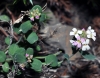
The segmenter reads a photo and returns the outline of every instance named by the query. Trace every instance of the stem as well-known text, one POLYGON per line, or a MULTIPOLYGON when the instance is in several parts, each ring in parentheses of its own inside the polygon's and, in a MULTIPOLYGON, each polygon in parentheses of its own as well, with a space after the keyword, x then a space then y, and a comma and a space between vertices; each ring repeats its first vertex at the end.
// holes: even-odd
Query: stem
POLYGON ((12 60, 12 58, 7 58, 6 61, 8 62, 12 60))
POLYGON ((46 56, 39 57, 38 55, 38 57, 34 57, 34 58, 39 59, 45 59, 46 56))
POLYGON ((63 51, 60 51, 54 54, 53 55, 57 56, 58 55, 63 51))
POLYGON ((18 44, 22 39, 22 35, 19 40, 17 40, 19 41, 15 43, 18 44))
MULTIPOLYGON (((41 59, 45 59, 46 56, 42 56, 40 57, 38 56, 33 58, 41 59)), ((60 51, 54 54, 53 55, 57 56, 58 55, 62 52, 60 51)))

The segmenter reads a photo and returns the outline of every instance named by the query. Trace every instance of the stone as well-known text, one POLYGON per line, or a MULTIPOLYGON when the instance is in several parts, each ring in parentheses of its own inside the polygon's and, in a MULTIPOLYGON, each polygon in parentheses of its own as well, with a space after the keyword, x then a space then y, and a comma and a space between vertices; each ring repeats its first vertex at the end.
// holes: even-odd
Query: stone
MULTIPOLYGON (((50 24, 45 24, 44 28, 45 26, 45 28, 41 30, 41 32, 45 33, 41 35, 44 37, 51 37, 46 40, 49 45, 50 43, 50 46, 52 46, 56 48, 60 48, 64 50, 66 54, 67 53, 70 57, 72 55, 72 51, 71 46, 70 39, 72 39, 72 38, 69 34, 73 27, 68 25, 61 24, 57 19, 56 21, 57 17, 56 19, 52 12, 51 13, 49 9, 49 12, 52 14, 47 15, 53 19, 50 20, 53 20, 48 23, 50 24)), ((76 60, 74 59, 80 57, 80 56, 79 52, 78 54, 77 52, 73 57, 72 56, 70 60, 76 60)))

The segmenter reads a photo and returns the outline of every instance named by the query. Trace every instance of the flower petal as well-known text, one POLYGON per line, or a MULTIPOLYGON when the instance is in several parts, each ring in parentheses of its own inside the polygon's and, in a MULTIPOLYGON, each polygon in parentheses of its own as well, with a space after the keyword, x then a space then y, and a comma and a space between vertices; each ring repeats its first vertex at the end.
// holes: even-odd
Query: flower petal
POLYGON ((77 34, 75 34, 75 38, 79 37, 79 35, 77 34))
POLYGON ((86 41, 85 41, 81 43, 84 44, 82 45, 86 44, 86 41))
POLYGON ((81 47, 81 43, 78 43, 77 47, 80 48, 81 47))
POLYGON ((91 30, 92 34, 94 31, 92 28, 91 30))
POLYGON ((88 29, 91 30, 91 26, 89 26, 88 29))
POLYGON ((91 38, 91 35, 87 35, 87 38, 91 38))
POLYGON ((75 41, 74 40, 70 40, 70 43, 74 43, 75 41))
POLYGON ((88 45, 86 45, 86 49, 89 50, 90 48, 90 46, 88 45))
POLYGON ((85 41, 84 37, 83 39, 82 37, 80 41, 83 43, 85 41))
POLYGON ((38 14, 37 16, 35 16, 36 19, 40 19, 39 18, 38 14))
POLYGON ((80 37, 77 33, 75 36, 77 39, 78 40, 80 40, 80 37))
POLYGON ((34 21, 34 18, 32 17, 29 19, 32 21, 34 21))
POLYGON ((74 32, 70 32, 70 35, 74 35, 74 32))
POLYGON ((71 29, 75 32, 78 30, 75 28, 71 29))
POLYGON ((96 36, 96 33, 94 32, 91 34, 94 36, 96 36))
POLYGON ((96 37, 92 36, 92 38, 95 42, 96 38, 96 37))
POLYGON ((82 34, 82 30, 78 30, 77 34, 78 32, 78 34, 82 34))
POLYGON ((78 44, 76 40, 72 45, 76 45, 75 46, 78 44))
POLYGON ((86 51, 86 46, 84 45, 83 44, 82 51, 86 51))
POLYGON ((89 39, 86 39, 86 44, 89 44, 89 39))
POLYGON ((87 34, 91 34, 91 33, 88 29, 86 32, 87 34))

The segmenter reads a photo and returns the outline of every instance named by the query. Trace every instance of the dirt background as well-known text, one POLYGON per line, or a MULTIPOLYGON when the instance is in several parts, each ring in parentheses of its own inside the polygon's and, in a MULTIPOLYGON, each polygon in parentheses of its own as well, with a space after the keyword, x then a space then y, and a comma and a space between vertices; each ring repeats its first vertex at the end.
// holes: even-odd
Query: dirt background
MULTIPOLYGON (((44 78, 49 78, 49 76, 53 75, 57 75, 50 78, 54 78, 90 78, 100 78, 100 42, 100 9, 99 2, 95 2, 96 4, 94 5, 91 1, 93 0, 87 0, 89 1, 84 0, 82 3, 82 0, 40 0, 34 1, 34 4, 38 4, 42 6, 44 6, 47 1, 48 6, 47 7, 46 12, 49 12, 48 17, 49 15, 50 19, 45 25, 44 28, 39 31, 45 34, 41 34, 41 36, 45 38, 46 37, 50 36, 51 33, 55 31, 57 32, 50 38, 45 40, 50 46, 47 46, 46 49, 50 51, 52 53, 58 50, 59 49, 63 50, 66 53, 70 55, 72 54, 71 43, 70 45, 69 41, 71 38, 69 35, 69 34, 73 27, 80 29, 84 28, 87 29, 87 27, 91 25, 94 30, 96 31, 97 35, 96 41, 94 43, 91 39, 91 45, 90 43, 91 48, 90 52, 97 56, 97 59, 94 61, 89 61, 85 60, 81 57, 79 53, 75 54, 71 59, 72 61, 72 65, 70 69, 68 68, 70 67, 66 66, 66 62, 59 68, 57 68, 57 72, 53 73, 55 72, 44 73, 47 75, 44 78), (71 70, 71 71, 68 70, 72 69, 71 70)), ((8 14, 13 19, 19 18, 18 17, 19 13, 20 15, 21 10, 26 10, 32 7, 29 4, 26 6, 21 2, 6 8, 9 8, 12 13, 13 14, 9 14, 9 13, 5 8, 13 1, 11 0, 0 1, 1 2, 0 7, 0 14, 8 14)), ((2 29, 0 29, 0 50, 4 50, 7 47, 4 42, 4 38, 7 36, 2 32, 2 29)), ((0 26, 5 29, 7 29, 7 27, 1 23, 0 26)), ((37 76, 33 76, 29 78, 35 77, 33 78, 38 78, 37 76)), ((1 73, 0 77, 2 75, 1 73)), ((35 74, 38 75, 40 74, 35 74)), ((25 76, 20 76, 23 77, 25 76)), ((43 78, 42 76, 40 77, 43 78)))

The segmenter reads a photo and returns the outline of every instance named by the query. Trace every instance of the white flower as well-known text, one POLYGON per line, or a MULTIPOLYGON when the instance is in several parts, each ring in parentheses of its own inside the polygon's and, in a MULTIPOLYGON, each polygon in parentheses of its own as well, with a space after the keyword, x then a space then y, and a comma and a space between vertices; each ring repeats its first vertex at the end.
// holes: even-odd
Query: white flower
POLYGON ((88 45, 89 43, 89 39, 85 39, 87 40, 82 43, 83 44, 82 49, 82 51, 85 51, 90 49, 90 46, 88 45))
POLYGON ((82 34, 82 30, 78 30, 75 28, 74 27, 70 33, 70 35, 74 35, 76 37, 80 34, 82 34))
POLYGON ((96 38, 95 35, 96 37, 96 33, 92 28, 91 30, 91 26, 89 26, 87 32, 86 30, 87 38, 92 38, 95 42, 96 38))

